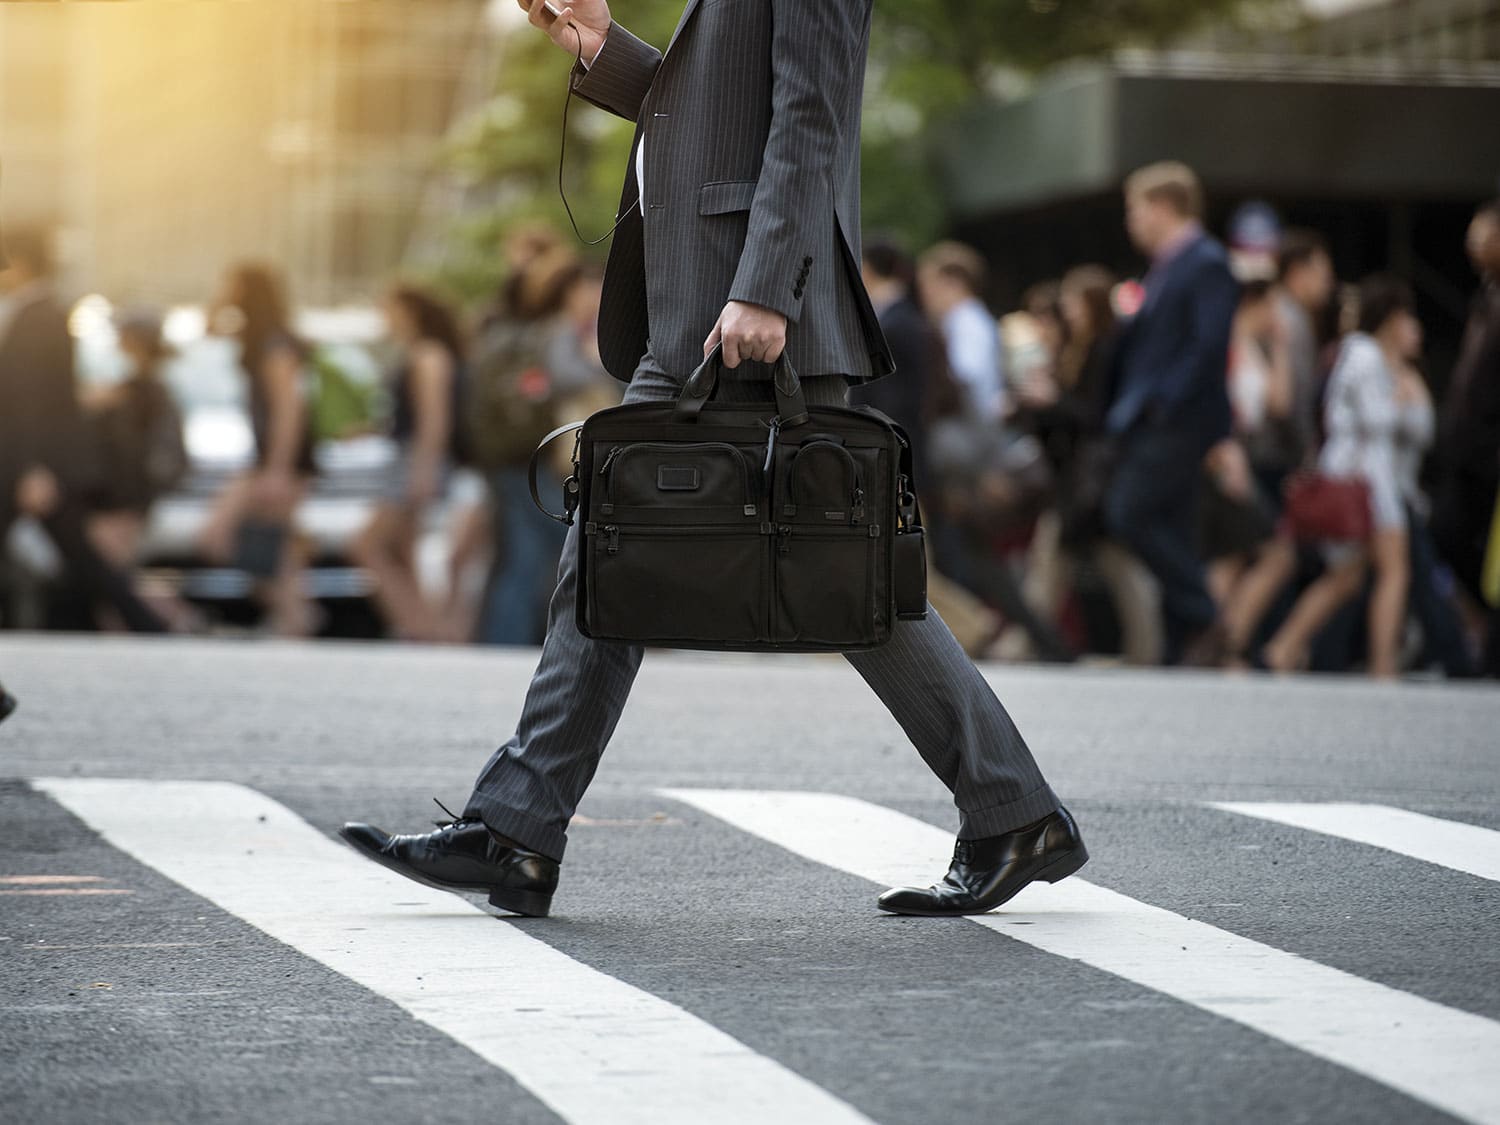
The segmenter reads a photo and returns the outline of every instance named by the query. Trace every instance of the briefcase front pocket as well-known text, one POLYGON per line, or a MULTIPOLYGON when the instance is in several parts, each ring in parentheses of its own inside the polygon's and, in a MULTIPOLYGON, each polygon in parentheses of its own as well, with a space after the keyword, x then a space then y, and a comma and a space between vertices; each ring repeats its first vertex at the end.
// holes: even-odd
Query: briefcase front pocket
POLYGON ((760 474, 738 447, 726 442, 637 442, 610 447, 598 472, 602 478, 597 515, 617 517, 622 524, 634 520, 644 522, 742 523, 758 515, 760 474))
POLYGON ((774 640, 793 645, 835 646, 851 650, 883 643, 889 636, 890 623, 886 616, 884 595, 875 589, 880 529, 874 526, 827 528, 785 524, 777 528, 774 573, 775 591, 774 640))
MULTIPOLYGON (((796 523, 808 522, 818 524, 839 523, 849 525, 865 522, 867 517, 864 486, 866 470, 855 456, 841 442, 822 436, 816 436, 799 446, 783 450, 780 457, 778 518, 796 523)), ((872 462, 877 455, 872 451, 861 451, 861 456, 872 462)))
POLYGON ((711 642, 748 645, 769 640, 764 597, 752 593, 770 590, 768 541, 758 526, 739 528, 720 525, 657 526, 590 523, 587 527, 587 618, 579 623, 584 634, 600 639, 642 640, 646 643, 703 645, 711 642), (726 598, 726 591, 740 591, 740 597, 726 598))

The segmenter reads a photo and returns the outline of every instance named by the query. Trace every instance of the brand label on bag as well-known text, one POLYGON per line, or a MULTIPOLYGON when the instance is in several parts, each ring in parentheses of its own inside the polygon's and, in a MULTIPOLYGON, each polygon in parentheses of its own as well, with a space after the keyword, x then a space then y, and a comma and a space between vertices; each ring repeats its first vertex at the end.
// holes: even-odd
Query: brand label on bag
POLYGON ((668 491, 694 491, 700 487, 699 468, 688 466, 659 465, 657 476, 657 490, 668 491))

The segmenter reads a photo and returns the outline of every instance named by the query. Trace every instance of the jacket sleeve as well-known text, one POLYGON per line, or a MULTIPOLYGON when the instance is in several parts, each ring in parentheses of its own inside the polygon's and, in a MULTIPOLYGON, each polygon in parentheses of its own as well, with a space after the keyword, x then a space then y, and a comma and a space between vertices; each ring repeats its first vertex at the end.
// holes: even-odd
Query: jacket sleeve
POLYGON ((1229 347, 1233 321, 1239 298, 1239 285, 1224 265, 1216 260, 1200 271, 1192 281, 1182 347, 1175 358, 1163 368, 1157 381, 1157 399, 1168 411, 1194 398, 1215 383, 1226 384, 1229 347))
POLYGON ((611 23, 604 45, 589 67, 575 62, 571 78, 573 91, 593 105, 630 121, 635 121, 662 61, 662 53, 638 38, 618 23, 611 23))
POLYGON ((750 214, 746 241, 729 298, 778 310, 794 323, 799 317, 806 278, 814 268, 835 269, 839 264, 823 260, 829 256, 832 194, 829 166, 845 132, 858 129, 858 121, 840 117, 852 84, 860 79, 865 60, 860 52, 867 6, 864 0, 771 0, 773 27, 771 59, 772 81, 772 117, 759 179, 750 214))

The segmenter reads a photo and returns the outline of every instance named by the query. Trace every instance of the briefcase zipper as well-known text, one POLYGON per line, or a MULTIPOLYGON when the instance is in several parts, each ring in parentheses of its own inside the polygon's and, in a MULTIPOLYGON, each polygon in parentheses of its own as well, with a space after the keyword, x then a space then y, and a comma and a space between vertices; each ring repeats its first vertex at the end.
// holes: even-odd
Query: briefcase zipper
POLYGON ((845 530, 819 526, 781 524, 776 527, 777 554, 786 556, 790 551, 790 542, 793 537, 854 540, 859 539, 877 539, 881 537, 882 530, 880 525, 871 523, 855 533, 845 530))
POLYGON ((654 449, 672 453, 678 453, 698 449, 727 450, 732 454, 740 476, 744 501, 742 511, 745 516, 758 515, 758 507, 755 502, 748 469, 743 453, 735 446, 726 442, 676 443, 653 443, 648 442, 622 446, 615 446, 610 449, 598 472, 606 478, 605 501, 612 508, 614 504, 614 474, 622 457, 638 451, 654 449))
MULTIPOLYGON (((644 525, 623 527, 619 525, 589 523, 586 527, 586 534, 598 537, 602 547, 608 554, 619 554, 622 533, 628 538, 702 538, 706 537, 738 539, 749 539, 752 533, 742 526, 717 524, 703 525, 661 526, 644 525)), ((769 525, 762 524, 754 534, 756 538, 769 533, 769 525)))

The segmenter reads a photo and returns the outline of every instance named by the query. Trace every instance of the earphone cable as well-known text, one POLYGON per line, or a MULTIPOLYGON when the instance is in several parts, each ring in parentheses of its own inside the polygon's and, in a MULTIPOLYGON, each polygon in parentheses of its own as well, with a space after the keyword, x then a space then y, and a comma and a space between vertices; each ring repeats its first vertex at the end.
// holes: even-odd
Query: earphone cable
MULTIPOLYGON (((563 108, 558 174, 558 190, 565 210, 577 238, 585 245, 590 247, 600 245, 612 236, 629 215, 640 206, 639 194, 631 205, 623 209, 612 226, 604 235, 592 240, 587 239, 580 230, 567 198, 564 182, 564 174, 570 105, 578 86, 570 70, 568 82, 568 89, 563 108)), ((575 35, 577 64, 580 70, 585 70, 582 57, 581 34, 575 24, 569 24, 575 35)))

